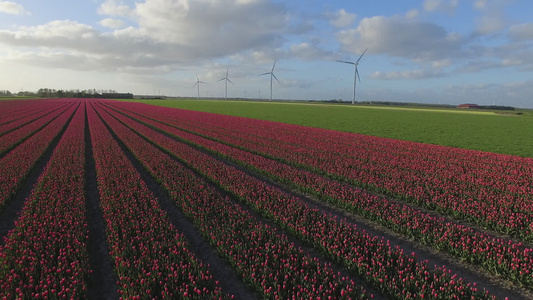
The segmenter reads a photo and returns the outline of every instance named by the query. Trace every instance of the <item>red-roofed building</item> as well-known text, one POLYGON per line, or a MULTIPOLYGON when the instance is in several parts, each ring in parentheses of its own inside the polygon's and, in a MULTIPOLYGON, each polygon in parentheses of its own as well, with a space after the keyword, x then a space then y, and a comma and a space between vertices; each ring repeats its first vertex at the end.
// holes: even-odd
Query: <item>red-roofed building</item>
POLYGON ((458 108, 480 108, 479 105, 475 104, 461 104, 456 107, 458 108))

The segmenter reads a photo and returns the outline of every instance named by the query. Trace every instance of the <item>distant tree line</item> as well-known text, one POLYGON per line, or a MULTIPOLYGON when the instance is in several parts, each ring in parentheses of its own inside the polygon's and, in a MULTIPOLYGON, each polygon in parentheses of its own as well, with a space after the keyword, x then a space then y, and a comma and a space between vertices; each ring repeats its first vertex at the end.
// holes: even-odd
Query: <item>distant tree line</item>
POLYGON ((40 97, 63 98, 103 98, 103 94, 113 94, 118 93, 114 90, 102 90, 92 89, 82 90, 76 89, 64 90, 60 89, 58 90, 46 88, 42 88, 37 91, 36 96, 40 97))
POLYGON ((482 109, 499 110, 515 110, 515 108, 511 106, 507 106, 491 105, 481 105, 476 108, 482 109))
POLYGON ((105 90, 89 89, 83 90, 75 89, 65 90, 59 89, 59 90, 47 88, 40 88, 37 92, 21 91, 15 94, 12 93, 8 90, 0 90, 0 96, 23 96, 32 97, 55 98, 120 98, 133 98, 133 95, 129 93, 118 93, 114 90, 105 90))

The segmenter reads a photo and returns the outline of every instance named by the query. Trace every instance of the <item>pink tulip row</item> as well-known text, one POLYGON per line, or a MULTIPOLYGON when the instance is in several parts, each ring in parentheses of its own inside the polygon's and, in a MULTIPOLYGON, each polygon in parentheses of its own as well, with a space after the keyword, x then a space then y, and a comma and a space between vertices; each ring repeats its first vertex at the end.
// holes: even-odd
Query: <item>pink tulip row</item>
POLYGON ((107 224, 106 233, 118 278, 119 293, 123 299, 145 299, 149 298, 170 299, 184 298, 191 299, 221 299, 226 298, 218 284, 212 277, 207 269, 188 249, 187 243, 183 236, 177 232, 164 212, 159 206, 158 201, 148 189, 137 172, 112 137, 92 107, 88 107, 88 119, 94 154, 101 205, 104 217, 107 224))
POLYGON ((104 119, 108 123, 118 136, 176 202, 178 206, 195 224, 204 236, 208 238, 217 251, 229 261, 239 276, 265 299, 314 299, 339 298, 366 299, 365 293, 351 281, 336 274, 325 264, 309 256, 269 226, 261 223, 251 215, 212 188, 204 181, 121 124, 103 109, 98 109, 104 119))
MULTIPOLYGON (((53 112, 46 115, 41 118, 34 121, 26 125, 8 133, 2 136, 0 140, 0 156, 3 155, 12 148, 43 128, 52 121, 59 116, 63 115, 63 113, 67 110, 63 109, 63 110, 53 112)), ((70 107, 71 109, 74 107, 71 103, 70 107)))
POLYGON ((356 227, 317 210, 308 208, 304 202, 245 174, 189 147, 175 141, 119 114, 111 112, 118 118, 177 157, 221 187, 234 195, 258 212, 272 219, 286 230, 296 235, 325 253, 334 260, 342 263, 350 270, 386 294, 398 298, 423 295, 429 298, 444 295, 462 298, 467 295, 482 298, 492 298, 487 294, 481 293, 459 279, 451 278, 445 270, 428 268, 426 264, 417 262, 413 255, 405 255, 401 249, 392 247, 378 238, 359 231, 356 227))
MULTIPOLYGON (((84 188, 85 182, 84 165, 85 161, 84 146, 85 105, 82 102, 54 151, 52 156, 25 205, 15 227, 5 239, 5 245, 0 248, 0 299, 77 299, 86 298, 86 279, 89 272, 87 246, 87 221, 85 215, 85 195, 84 188)), ((64 114, 68 116, 70 112, 64 114)))
POLYGON ((197 135, 139 116, 134 116, 139 120, 157 128, 240 164, 256 170, 273 179, 289 185, 303 192, 310 193, 320 199, 334 204, 342 209, 361 215, 370 220, 387 227, 407 237, 469 262, 480 265, 487 270, 523 285, 533 287, 533 249, 525 248, 522 244, 503 240, 463 225, 457 224, 422 212, 418 210, 384 197, 374 195, 346 184, 331 180, 305 170, 292 167, 271 159, 207 139, 197 135))
MULTIPOLYGON (((32 110, 21 116, 14 116, 0 120, 2 123, 0 126, 0 136, 17 129, 36 120, 37 119, 52 113, 62 107, 58 105, 54 106, 49 105, 43 106, 38 110, 32 110)), ((61 105, 65 106, 66 104, 61 105)))
MULTIPOLYGON (((533 191, 533 160, 529 159, 486 153, 363 136, 317 129, 308 129, 297 127, 285 134, 291 125, 271 123, 270 129, 263 121, 247 121, 256 127, 252 128, 241 118, 232 118, 208 114, 191 113, 195 118, 184 113, 157 108, 153 110, 143 110, 142 114, 155 118, 194 132, 214 138, 241 148, 322 174, 328 175, 338 180, 343 180, 415 203, 430 209, 435 209, 457 218, 466 219, 500 232, 508 234, 529 241, 533 240, 533 200, 530 195, 533 191)), ((124 106, 113 103, 116 107, 124 106)), ((130 110, 137 109, 131 105, 130 110)))
POLYGON ((64 111, 46 126, 42 130, 38 131, 0 159, 0 184, 0 212, 2 212, 6 204, 13 196, 33 167, 44 153, 52 141, 66 125, 67 121, 72 115, 76 109, 77 105, 71 105, 68 109, 64 111))

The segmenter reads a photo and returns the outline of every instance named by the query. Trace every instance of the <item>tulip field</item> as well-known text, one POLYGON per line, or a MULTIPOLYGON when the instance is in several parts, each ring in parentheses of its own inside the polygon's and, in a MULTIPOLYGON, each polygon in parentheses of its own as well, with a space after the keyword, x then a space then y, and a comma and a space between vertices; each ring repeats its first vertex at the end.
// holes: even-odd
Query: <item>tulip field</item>
POLYGON ((232 116, 100 99, 46 99, 0 101, 0 299, 397 299, 533 299, 533 159, 507 155, 425 144, 232 116))

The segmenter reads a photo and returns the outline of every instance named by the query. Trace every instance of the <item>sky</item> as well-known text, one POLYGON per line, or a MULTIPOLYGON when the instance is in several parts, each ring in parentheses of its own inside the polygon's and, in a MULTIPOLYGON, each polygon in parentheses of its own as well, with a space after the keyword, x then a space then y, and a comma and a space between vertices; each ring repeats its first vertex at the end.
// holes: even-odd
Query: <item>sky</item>
POLYGON ((416 0, 334 1, 312 0, 279 1, 261 0, 81 0, 77 1, 65 0, 0 0, 0 90, 21 91, 36 91, 41 88, 114 90, 136 94, 196 97, 198 75, 201 97, 224 97, 226 80, 222 80, 228 71, 228 98, 257 98, 266 99, 270 97, 270 75, 258 75, 270 72, 276 60, 272 96, 276 99, 352 101, 354 74, 354 66, 336 60, 356 61, 367 48, 359 63, 356 101, 385 101, 448 104, 474 103, 482 105, 502 105, 533 109, 533 0, 416 0))

